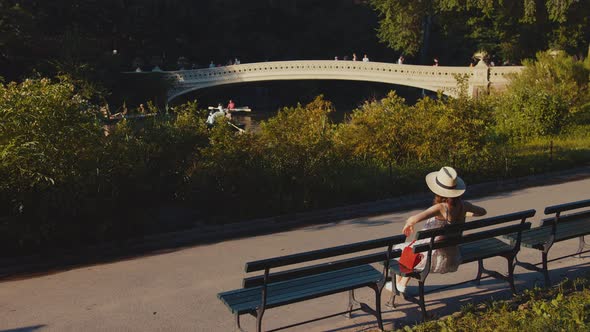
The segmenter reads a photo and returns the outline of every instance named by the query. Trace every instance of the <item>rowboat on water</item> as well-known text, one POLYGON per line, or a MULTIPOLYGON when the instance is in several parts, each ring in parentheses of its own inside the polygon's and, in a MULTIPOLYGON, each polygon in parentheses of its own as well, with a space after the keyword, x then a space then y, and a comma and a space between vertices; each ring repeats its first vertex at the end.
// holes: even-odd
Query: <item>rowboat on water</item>
POLYGON ((226 118, 228 124, 232 127, 240 132, 244 132, 245 125, 234 121, 233 122, 231 114, 235 111, 225 109, 221 107, 208 107, 211 111, 205 122, 210 128, 214 125, 217 118, 226 118))
MULTIPOLYGON (((224 112, 228 112, 229 111, 230 113, 239 112, 252 112, 252 109, 248 106, 244 106, 242 107, 236 107, 232 109, 222 107, 222 109, 224 112)), ((208 109, 211 110, 215 109, 219 109, 219 107, 209 106, 208 109)))
POLYGON ((158 114, 156 113, 140 113, 128 114, 126 108, 124 111, 111 114, 108 108, 104 107, 100 109, 100 113, 102 114, 102 120, 108 122, 116 122, 123 119, 137 119, 156 116, 158 114))

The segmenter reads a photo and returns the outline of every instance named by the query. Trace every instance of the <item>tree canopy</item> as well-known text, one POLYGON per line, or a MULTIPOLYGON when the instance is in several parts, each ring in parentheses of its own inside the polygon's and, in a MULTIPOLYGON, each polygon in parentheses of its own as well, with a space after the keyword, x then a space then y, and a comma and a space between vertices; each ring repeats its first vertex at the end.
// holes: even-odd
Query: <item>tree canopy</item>
MULTIPOLYGON (((493 0, 425 0, 421 1, 401 0, 370 0, 371 5, 379 15, 378 37, 389 47, 409 55, 434 55, 446 53, 450 50, 459 49, 463 50, 460 60, 465 61, 465 56, 482 49, 492 54, 496 54, 504 59, 519 59, 533 57, 537 51, 549 48, 556 48, 565 50, 572 54, 585 53, 590 30, 588 19, 590 12, 590 3, 584 1, 568 0, 525 0, 515 1, 493 0)), ((456 51, 453 57, 459 56, 456 51)))

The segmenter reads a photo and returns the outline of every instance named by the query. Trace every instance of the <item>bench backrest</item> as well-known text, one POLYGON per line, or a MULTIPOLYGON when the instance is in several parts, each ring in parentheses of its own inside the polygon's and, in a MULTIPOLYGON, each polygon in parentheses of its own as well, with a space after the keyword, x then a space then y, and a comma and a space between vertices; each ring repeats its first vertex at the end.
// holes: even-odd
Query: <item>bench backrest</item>
POLYGON ((584 200, 557 205, 549 206, 545 208, 544 212, 546 215, 556 213, 560 213, 564 211, 567 211, 586 207, 590 207, 590 199, 586 200, 584 200))
POLYGON ((392 258, 396 258, 400 256, 401 250, 391 250, 391 247, 396 244, 402 243, 406 240, 404 234, 388 237, 322 249, 306 252, 272 258, 249 262, 245 264, 245 272, 265 271, 265 274, 243 279, 243 288, 254 287, 275 282, 283 281, 306 276, 338 270, 349 267, 378 262, 385 262, 392 258), (380 248, 384 250, 378 252, 350 258, 309 266, 292 269, 270 274, 270 269, 280 267, 309 262, 344 255, 357 253, 369 250, 381 249, 380 248))
POLYGON ((546 207, 544 211, 545 215, 554 214, 556 215, 552 217, 541 220, 541 226, 544 227, 554 225, 556 223, 577 221, 584 220, 590 220, 590 209, 573 213, 570 213, 566 215, 562 215, 562 212, 569 211, 577 209, 586 208, 590 208, 590 199, 550 206, 546 207))
POLYGON ((416 237, 417 240, 426 239, 431 239, 431 243, 426 243, 414 246, 414 252, 418 253, 450 246, 452 246, 507 234, 516 233, 530 228, 531 224, 525 220, 535 215, 536 211, 532 209, 473 221, 429 230, 419 231, 416 237), (484 228, 505 223, 517 221, 518 219, 521 223, 512 225, 483 230, 477 230, 484 228), (432 241, 439 236, 445 236, 445 240, 436 241, 432 241), (476 231, 466 235, 462 233, 465 231, 476 231))

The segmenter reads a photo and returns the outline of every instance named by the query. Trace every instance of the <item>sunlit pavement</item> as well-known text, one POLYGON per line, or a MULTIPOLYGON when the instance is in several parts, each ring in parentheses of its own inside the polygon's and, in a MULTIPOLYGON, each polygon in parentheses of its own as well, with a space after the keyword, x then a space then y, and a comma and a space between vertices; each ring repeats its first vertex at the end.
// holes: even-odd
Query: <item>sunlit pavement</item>
MULTIPOLYGON (((234 318, 216 296, 218 292, 238 288, 244 275, 244 263, 248 261, 366 240, 400 233, 402 225, 406 218, 419 210, 410 210, 376 217, 359 218, 306 227, 286 232, 233 240, 181 249, 172 252, 76 269, 28 279, 0 283, 0 330, 30 331, 234 331, 234 318)), ((590 198, 590 178, 554 185, 535 187, 479 198, 472 201, 487 208, 489 216, 533 208, 537 210, 533 226, 542 218, 544 206, 590 198)), ((510 291, 506 283, 488 277, 478 287, 470 283, 426 295, 428 311, 436 317, 451 314, 467 303, 478 303, 492 299, 510 298, 510 291)), ((343 293, 269 310, 264 315, 264 329, 268 330, 293 323, 346 310, 347 293, 343 293)), ((288 331, 368 331, 376 329, 375 317, 358 312, 353 318, 336 317, 293 328, 288 331)), ((418 306, 398 298, 396 310, 383 306, 386 328, 401 327, 406 324, 412 324, 421 317, 418 306)), ((579 258, 569 257, 549 264, 552 280, 582 275, 589 271, 590 255, 579 258)), ((461 265, 459 272, 443 275, 431 274, 427 281, 427 289, 471 279, 476 275, 477 263, 461 265)), ((517 290, 532 288, 535 282, 542 284, 542 275, 516 267, 517 290)), ((550 252, 550 259, 572 253, 577 249, 577 239, 556 244, 550 252)), ((535 263, 540 262, 540 252, 523 248, 518 256, 520 260, 535 263)), ((485 261, 486 267, 506 272, 506 262, 502 257, 485 261)), ((358 291, 358 298, 373 306, 369 289, 358 291)), ((243 316, 242 323, 247 330, 255 330, 255 320, 249 316, 243 316)), ((384 290, 383 303, 390 294, 384 290)), ((428 207, 430 201, 424 201, 424 208, 428 207)))

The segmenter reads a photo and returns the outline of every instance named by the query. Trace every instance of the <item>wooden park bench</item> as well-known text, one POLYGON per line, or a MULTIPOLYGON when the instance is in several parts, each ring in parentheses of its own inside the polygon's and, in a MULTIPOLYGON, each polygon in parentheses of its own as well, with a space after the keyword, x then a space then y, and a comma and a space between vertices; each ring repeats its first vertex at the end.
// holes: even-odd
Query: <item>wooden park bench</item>
MULTIPOLYGON (((478 285, 483 273, 508 282, 513 293, 516 293, 513 274, 515 257, 520 248, 521 233, 530 228, 531 224, 525 220, 535 215, 536 210, 527 210, 509 214, 497 216, 440 228, 420 231, 416 235, 416 240, 429 239, 428 243, 418 244, 412 249, 416 253, 424 253, 426 264, 424 270, 409 270, 400 265, 394 260, 390 265, 392 280, 398 275, 417 279, 419 284, 419 299, 404 294, 405 299, 420 305, 423 316, 426 321, 426 309, 424 297, 425 293, 424 289, 425 283, 430 271, 432 254, 432 250, 458 245, 462 258, 461 264, 478 261, 478 271, 475 280, 478 285), (485 269, 483 262, 486 258, 502 256, 507 259, 508 276, 495 271, 485 269), (507 234, 515 234, 515 241, 508 243, 497 237, 507 234), (487 227, 508 223, 513 221, 511 225, 492 228, 487 227), (445 235, 444 240, 435 240, 437 236, 445 235), (520 222, 514 224, 515 220, 520 222)), ((395 297, 400 294, 395 287, 388 305, 395 307, 395 297)))
POLYGON ((218 297, 235 316, 237 327, 241 332, 240 315, 250 314, 256 317, 257 332, 262 330, 262 321, 265 310, 342 292, 349 292, 348 306, 346 311, 280 328, 292 327, 322 319, 346 314, 350 317, 353 311, 362 310, 375 316, 380 329, 383 329, 381 314, 381 293, 388 276, 389 261, 400 256, 401 251, 392 249, 393 245, 405 242, 405 235, 394 236, 334 247, 261 260, 246 263, 245 272, 265 271, 261 274, 243 279, 243 288, 219 293, 218 297), (356 301, 353 290, 365 287, 373 289, 375 293, 375 309, 356 301), (375 268, 371 263, 384 263, 384 268, 382 272, 375 268), (271 273, 271 269, 290 266, 287 270, 271 273), (333 259, 328 262, 321 263, 313 262, 322 259, 333 259), (294 269, 291 265, 307 263, 306 267, 299 265, 294 269), (343 258, 336 256, 348 255, 353 257, 343 258), (367 249, 377 252, 366 254, 367 249), (353 310, 354 305, 361 306, 353 310))
MULTIPOLYGON (((544 211, 545 215, 555 214, 550 218, 542 220, 540 226, 533 228, 522 233, 521 244, 523 247, 535 249, 541 251, 542 261, 542 267, 529 263, 517 261, 516 264, 528 270, 541 272, 544 277, 545 286, 551 286, 548 270, 548 253, 554 243, 563 241, 578 237, 579 241, 578 250, 573 254, 564 257, 579 255, 582 253, 585 246, 584 236, 590 234, 590 200, 583 200, 574 202, 546 207, 544 211), (579 212, 563 215, 562 212, 586 208, 579 212)), ((517 240, 516 234, 510 234, 505 237, 513 241, 517 240)))

